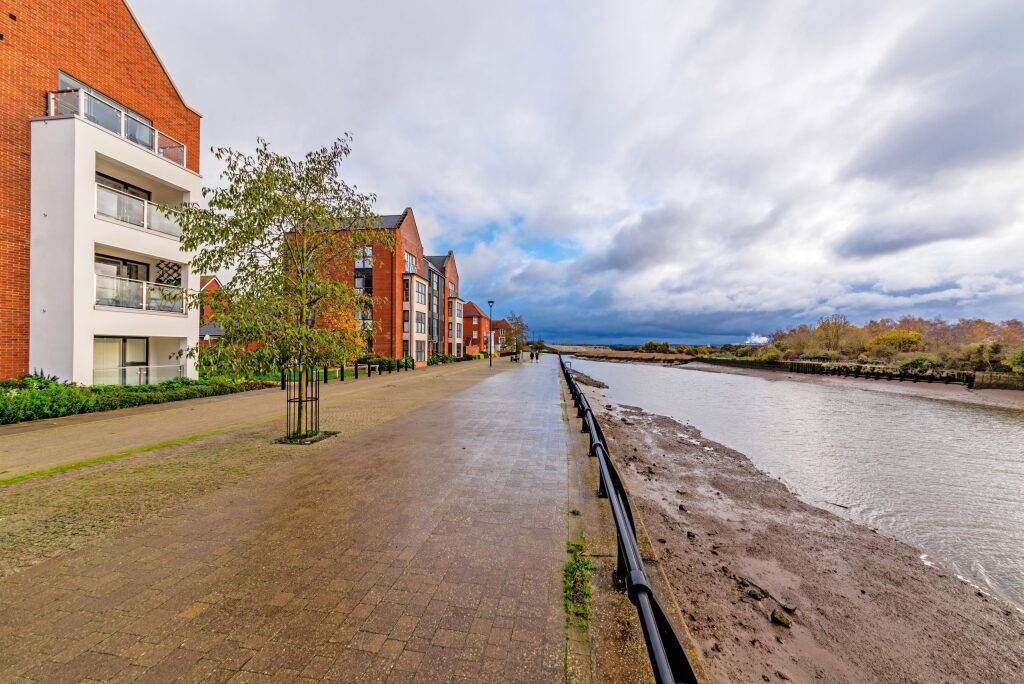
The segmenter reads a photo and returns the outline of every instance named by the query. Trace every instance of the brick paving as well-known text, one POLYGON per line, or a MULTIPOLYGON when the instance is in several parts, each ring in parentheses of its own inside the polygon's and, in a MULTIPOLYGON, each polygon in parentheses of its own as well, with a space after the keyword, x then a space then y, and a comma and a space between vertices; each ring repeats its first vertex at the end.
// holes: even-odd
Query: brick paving
MULTIPOLYGON (((112 536, 94 546, 43 563, 0 582, 0 681, 418 681, 563 681, 565 638, 560 586, 566 528, 568 426, 562 420, 554 357, 484 377, 480 382, 347 439, 333 438, 307 448, 309 456, 194 500, 170 514, 112 536)), ((326 410, 321 417, 326 426, 345 419, 341 412, 326 410)))

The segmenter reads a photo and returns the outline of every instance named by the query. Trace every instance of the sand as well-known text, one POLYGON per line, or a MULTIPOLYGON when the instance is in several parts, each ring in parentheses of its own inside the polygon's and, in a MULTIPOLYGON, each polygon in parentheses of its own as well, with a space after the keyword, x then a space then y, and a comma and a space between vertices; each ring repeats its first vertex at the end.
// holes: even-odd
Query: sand
POLYGON ((919 550, 803 502, 784 485, 757 469, 745 455, 705 439, 696 428, 631 407, 608 405, 599 388, 585 388, 603 425, 612 453, 647 533, 655 542, 658 558, 714 681, 936 682, 1024 682, 1024 614, 1016 607, 979 591, 941 567, 922 564, 919 550), (772 611, 792 625, 773 624, 772 611))

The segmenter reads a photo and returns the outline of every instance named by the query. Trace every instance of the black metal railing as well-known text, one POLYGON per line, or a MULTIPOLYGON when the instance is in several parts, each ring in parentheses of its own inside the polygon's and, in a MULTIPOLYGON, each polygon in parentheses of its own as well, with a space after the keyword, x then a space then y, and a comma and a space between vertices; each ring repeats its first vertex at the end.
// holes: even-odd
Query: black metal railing
POLYGON ((605 438, 586 397, 564 361, 559 354, 559 363, 585 432, 589 434, 589 455, 597 458, 600 472, 598 495, 609 499, 617 533, 618 558, 616 568, 612 573, 615 587, 626 590, 631 601, 637 608, 655 680, 658 684, 681 683, 696 683, 698 679, 682 645, 653 593, 636 538, 634 521, 627 494, 616 469, 612 463, 605 438))

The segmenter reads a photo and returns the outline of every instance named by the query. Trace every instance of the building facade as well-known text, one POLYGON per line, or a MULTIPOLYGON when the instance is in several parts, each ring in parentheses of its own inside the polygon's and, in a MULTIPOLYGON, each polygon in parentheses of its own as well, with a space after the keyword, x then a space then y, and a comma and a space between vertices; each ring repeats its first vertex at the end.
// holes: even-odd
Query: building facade
POLYGON ((198 288, 198 277, 188 270, 190 255, 179 250, 179 226, 159 209, 201 196, 198 159, 200 116, 185 103, 124 0, 37 1, 7 3, 0 45, 0 258, 8 279, 0 293, 0 377, 13 377, 34 369, 85 384, 153 382, 181 375, 194 375, 177 353, 197 342, 199 313, 184 309, 184 288, 198 288))
POLYGON ((464 304, 463 311, 463 329, 465 353, 475 355, 488 352, 488 336, 490 332, 490 322, 486 311, 471 301, 464 304))
POLYGON ((377 244, 366 246, 351 268, 346 265, 333 265, 333 277, 352 280, 355 287, 376 300, 372 312, 363 319, 367 330, 372 331, 372 353, 388 357, 412 357, 417 365, 426 365, 430 355, 444 353, 461 354, 461 337, 457 342, 447 330, 458 330, 449 312, 461 310, 462 301, 459 297, 459 281, 454 255, 450 252, 444 256, 425 256, 413 210, 408 207, 403 213, 381 216, 381 228, 394 232, 394 249, 377 244))

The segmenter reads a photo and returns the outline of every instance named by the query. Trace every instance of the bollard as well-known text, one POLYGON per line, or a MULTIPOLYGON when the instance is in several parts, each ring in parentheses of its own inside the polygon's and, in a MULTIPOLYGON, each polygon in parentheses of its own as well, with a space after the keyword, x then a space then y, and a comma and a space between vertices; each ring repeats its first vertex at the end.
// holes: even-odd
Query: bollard
POLYGON ((285 371, 281 370, 281 390, 284 391, 286 382, 285 375, 285 371))
POLYGON ((357 361, 354 365, 354 379, 358 379, 359 375, 359 365, 357 361))
POLYGON ((345 370, 344 363, 342 363, 339 368, 339 379, 340 381, 344 381, 345 377, 345 370))
POLYGON ((325 366, 324 369, 324 383, 327 384, 329 379, 329 370, 327 366, 325 366))

